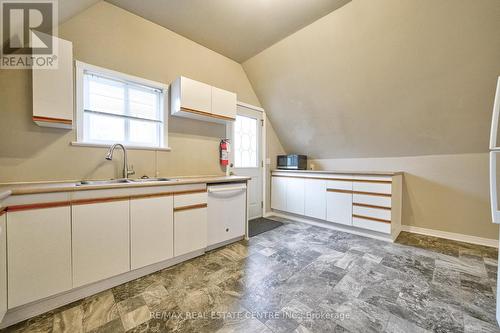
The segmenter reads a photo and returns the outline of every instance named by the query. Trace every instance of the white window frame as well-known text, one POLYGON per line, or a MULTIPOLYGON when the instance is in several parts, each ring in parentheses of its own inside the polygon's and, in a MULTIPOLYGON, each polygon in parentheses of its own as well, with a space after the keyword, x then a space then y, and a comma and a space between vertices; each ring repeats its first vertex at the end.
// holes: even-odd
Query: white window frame
POLYGON ((79 61, 75 61, 75 94, 76 98, 75 105, 76 133, 76 141, 70 143, 75 146, 96 147, 108 147, 110 143, 96 143, 84 141, 84 72, 92 72, 115 80, 119 80, 162 90, 163 98, 160 98, 160 119, 163 124, 163 131, 160 131, 160 147, 152 146, 135 146, 124 143, 127 149, 154 150, 170 151, 168 144, 168 85, 158 82, 130 75, 97 66, 92 65, 79 61))

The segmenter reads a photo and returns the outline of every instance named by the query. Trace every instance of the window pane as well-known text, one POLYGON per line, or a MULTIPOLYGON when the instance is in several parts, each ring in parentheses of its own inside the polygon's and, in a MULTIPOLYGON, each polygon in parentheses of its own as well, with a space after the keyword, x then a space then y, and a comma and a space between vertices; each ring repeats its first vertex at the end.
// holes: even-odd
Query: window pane
POLYGON ((85 113, 84 119, 85 125, 85 140, 94 142, 98 141, 117 142, 123 142, 125 139, 125 119, 120 118, 111 116, 101 115, 97 114, 85 113))
POLYGON ((85 69, 83 73, 82 95, 84 104, 83 109, 77 112, 83 112, 83 125, 79 125, 79 130, 83 129, 83 142, 98 143, 121 143, 125 145, 155 147, 162 147, 164 134, 164 108, 163 101, 165 94, 163 86, 145 85, 141 79, 133 80, 133 78, 107 72, 100 73, 91 69, 85 69))
POLYGON ((237 116, 234 126, 235 129, 234 140, 235 167, 239 168, 250 167, 258 167, 257 154, 258 140, 257 133, 257 119, 243 116, 237 116))
POLYGON ((88 93, 86 94, 85 109, 96 111, 117 114, 125 114, 125 85, 119 82, 103 78, 93 76, 89 74, 87 75, 88 89, 88 93))
POLYGON ((129 141, 133 144, 145 145, 154 146, 158 146, 159 140, 159 127, 158 123, 144 121, 134 120, 130 120, 130 136, 129 141))
POLYGON ((159 111, 159 92, 151 90, 143 90, 139 88, 129 87, 129 95, 130 111, 130 115, 143 118, 159 120, 160 119, 158 109, 159 111))

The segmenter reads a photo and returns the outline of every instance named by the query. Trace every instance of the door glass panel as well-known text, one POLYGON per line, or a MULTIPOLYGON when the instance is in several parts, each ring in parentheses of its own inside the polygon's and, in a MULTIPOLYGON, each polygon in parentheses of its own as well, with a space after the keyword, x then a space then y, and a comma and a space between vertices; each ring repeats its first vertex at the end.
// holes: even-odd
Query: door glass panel
POLYGON ((235 122, 234 129, 234 149, 235 167, 239 168, 258 167, 257 151, 258 147, 257 125, 257 119, 238 115, 235 122))

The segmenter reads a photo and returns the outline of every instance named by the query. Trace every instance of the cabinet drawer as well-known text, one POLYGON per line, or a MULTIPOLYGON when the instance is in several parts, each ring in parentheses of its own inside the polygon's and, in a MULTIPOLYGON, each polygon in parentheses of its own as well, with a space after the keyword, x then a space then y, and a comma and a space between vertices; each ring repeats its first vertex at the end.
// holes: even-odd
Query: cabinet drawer
POLYGON ((347 190, 352 190, 353 188, 353 183, 350 181, 337 181, 329 180, 331 181, 327 181, 327 189, 347 190))
POLYGON ((375 221, 367 219, 356 217, 353 216, 352 223, 353 226, 361 228, 379 232, 389 234, 391 233, 391 224, 382 222, 375 221))
POLYGON ((384 220, 391 221, 391 209, 373 208, 375 207, 359 206, 353 203, 353 214, 356 215, 360 215, 384 220))
POLYGON ((353 187, 353 191, 368 192, 376 193, 391 194, 391 190, 392 184, 390 183, 385 183, 365 182, 354 182, 353 187))
POLYGON ((391 207, 391 197, 372 195, 357 194, 353 194, 353 203, 356 203, 372 205, 384 207, 391 207))
POLYGON ((198 193, 186 194, 174 195, 174 208, 176 208, 195 205, 199 204, 203 204, 207 203, 207 193, 206 191, 198 193))

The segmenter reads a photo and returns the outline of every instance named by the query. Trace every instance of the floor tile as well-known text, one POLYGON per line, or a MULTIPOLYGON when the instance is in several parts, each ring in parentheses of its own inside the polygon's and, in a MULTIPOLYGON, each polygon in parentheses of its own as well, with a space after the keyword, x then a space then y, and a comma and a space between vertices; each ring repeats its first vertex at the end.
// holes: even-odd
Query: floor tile
POLYGON ((390 243, 360 236, 289 221, 280 218, 284 225, 244 241, 210 251, 204 255, 129 282, 7 328, 9 332, 177 332, 403 332, 499 332, 495 316, 496 304, 495 300, 498 250, 492 248, 402 232, 397 243, 390 243))

